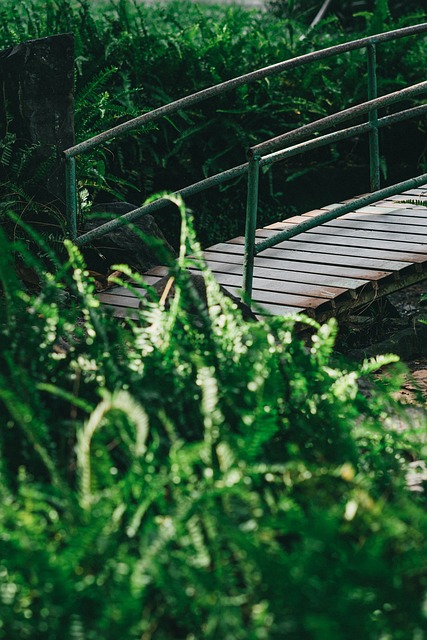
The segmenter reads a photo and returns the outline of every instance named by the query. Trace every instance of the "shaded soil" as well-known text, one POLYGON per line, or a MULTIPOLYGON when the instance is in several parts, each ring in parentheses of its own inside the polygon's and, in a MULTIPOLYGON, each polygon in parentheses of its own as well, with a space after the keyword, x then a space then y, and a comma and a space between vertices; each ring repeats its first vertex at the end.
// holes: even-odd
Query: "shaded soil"
MULTIPOLYGON (((410 373, 400 393, 400 398, 407 402, 411 402, 416 394, 420 394, 424 401, 427 402, 427 340, 422 335, 418 347, 412 358, 408 359, 407 365, 410 373)), ((416 319, 427 321, 427 301, 422 301, 422 296, 427 294, 427 283, 424 282, 397 293, 390 297, 395 305, 400 311, 403 317, 407 317, 411 319, 415 319, 414 326, 416 331, 417 324, 416 319)))
MULTIPOLYGON (((427 403, 427 325, 423 321, 427 321, 427 301, 423 301, 422 297, 427 294, 427 282, 414 285, 366 307, 356 315, 347 317, 340 322, 340 332, 337 346, 338 350, 356 360, 387 353, 396 353, 407 367, 408 372, 398 398, 404 402, 422 404, 427 403)), ((387 371, 382 371, 379 375, 387 375, 387 371)))

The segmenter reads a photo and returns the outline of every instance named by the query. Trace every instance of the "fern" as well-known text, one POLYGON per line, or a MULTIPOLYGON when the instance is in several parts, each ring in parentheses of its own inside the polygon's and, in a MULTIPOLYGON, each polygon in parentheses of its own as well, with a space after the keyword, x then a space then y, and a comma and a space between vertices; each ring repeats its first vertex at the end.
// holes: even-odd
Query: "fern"
MULTIPOLYGON (((207 639, 281 636, 291 622, 299 637, 309 632, 305 611, 315 614, 320 597, 325 622, 347 633, 355 593, 369 589, 350 628, 363 638, 373 628, 372 609, 393 596, 404 630, 422 620, 423 572, 385 561, 391 551, 400 558, 402 544, 421 560, 424 552, 417 532, 425 510, 401 483, 406 461, 417 449, 410 426, 401 433, 384 429, 385 414, 392 411, 392 400, 373 392, 368 405, 359 394, 356 380, 391 358, 364 365, 359 371, 334 365, 332 349, 334 328, 307 321, 315 335, 308 349, 294 331, 295 318, 275 318, 247 324, 204 266, 190 218, 180 200, 171 198, 180 209, 183 225, 179 265, 170 265, 177 293, 169 308, 154 298, 140 310, 137 322, 119 323, 100 308, 78 250, 67 242, 68 262, 57 267, 57 276, 39 264, 41 292, 28 292, 13 272, 13 252, 27 262, 26 247, 0 237, 4 299, 0 339, 2 366, 1 407, 8 427, 0 432, 3 505, 0 511, 3 583, 18 585, 8 601, 9 587, 3 587, 0 606, 3 628, 42 639, 46 625, 57 636, 69 628, 97 638, 181 637, 197 630, 207 639), (200 267, 206 286, 207 306, 197 308, 187 269, 200 267), (307 595, 307 574, 315 584, 315 603, 307 595), (340 591, 338 609, 334 577, 338 571, 344 589, 340 591), (59 290, 70 293, 66 305, 58 299, 59 290)), ((396 630, 396 617, 383 616, 382 631, 396 630)), ((122 272, 141 286, 142 279, 123 266, 122 272)))
POLYGON ((427 205, 427 200, 414 199, 411 199, 407 200, 399 201, 399 203, 404 204, 408 204, 417 206, 426 207, 427 205))
POLYGON ((108 414, 118 411, 124 412, 131 420, 135 426, 136 435, 134 443, 130 442, 132 457, 138 459, 145 451, 145 444, 148 433, 148 420, 145 412, 133 399, 128 393, 122 391, 112 396, 106 396, 91 414, 83 430, 78 434, 76 451, 80 480, 81 505, 86 509, 93 503, 91 473, 91 442, 96 432, 101 426, 103 421, 108 420, 108 414))
POLYGON ((13 150, 16 142, 16 135, 8 132, 0 143, 0 163, 3 167, 7 168, 10 166, 13 154, 13 150))
POLYGON ((109 100, 109 94, 105 91, 105 87, 109 84, 118 71, 116 67, 110 67, 99 72, 91 82, 82 89, 77 98, 75 104, 75 123, 79 138, 78 140, 84 140, 88 137, 109 128, 101 121, 106 120, 108 124, 109 119, 105 118, 109 100))

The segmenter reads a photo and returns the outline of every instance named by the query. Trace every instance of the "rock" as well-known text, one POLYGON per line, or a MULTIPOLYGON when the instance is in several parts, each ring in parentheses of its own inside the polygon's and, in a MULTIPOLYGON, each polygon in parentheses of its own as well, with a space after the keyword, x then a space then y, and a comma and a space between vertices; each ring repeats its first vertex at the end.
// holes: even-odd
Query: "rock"
POLYGON ((21 183, 30 182, 36 198, 41 202, 48 202, 65 212, 65 172, 62 151, 74 144, 74 39, 72 34, 63 34, 36 40, 31 40, 0 51, 0 84, 2 91, 2 98, 0 102, 0 138, 14 144, 13 153, 24 150, 34 145, 38 145, 31 153, 30 161, 25 165, 25 175, 21 175, 21 183), (47 170, 47 162, 51 159, 53 164, 47 170))
POLYGON ((347 352, 347 356, 356 360, 360 360, 382 354, 392 353, 398 355, 405 363, 419 356, 427 354, 427 325, 418 322, 412 326, 398 331, 389 338, 365 348, 352 350, 347 352))
MULTIPOLYGON (((90 267, 105 274, 112 264, 127 264, 137 271, 141 273, 163 262, 164 258, 155 247, 151 247, 129 227, 126 225, 101 236, 92 242, 92 246, 98 250, 88 249, 82 250, 90 267)), ((91 231, 112 218, 102 218, 102 213, 113 214, 119 216, 123 215, 137 208, 134 204, 123 202, 115 202, 93 206, 92 213, 98 215, 96 219, 85 221, 84 232, 91 231)), ((144 215, 131 223, 144 234, 144 235, 162 241, 163 247, 172 257, 176 257, 176 253, 151 215, 144 215)))

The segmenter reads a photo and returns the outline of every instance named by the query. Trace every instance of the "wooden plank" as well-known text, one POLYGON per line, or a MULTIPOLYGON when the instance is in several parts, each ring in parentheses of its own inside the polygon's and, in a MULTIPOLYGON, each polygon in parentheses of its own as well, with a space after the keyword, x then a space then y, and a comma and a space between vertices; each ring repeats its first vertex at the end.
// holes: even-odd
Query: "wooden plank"
MULTIPOLYGON (((297 271, 292 271, 282 268, 281 262, 279 260, 276 268, 266 268, 255 265, 255 270, 254 272, 256 277, 281 280, 285 280, 289 282, 298 282, 310 284, 319 284, 344 288, 353 290, 370 283, 370 281, 366 279, 347 277, 333 274, 327 275, 316 273, 297 271)), ((242 264, 228 262, 208 260, 207 265, 209 269, 213 274, 226 273, 239 275, 241 276, 243 272, 243 268, 242 264)))
MULTIPOLYGON (((327 298, 317 298, 314 296, 310 296, 303 292, 301 294, 285 294, 282 292, 254 289, 253 296, 253 301, 261 303, 272 303, 283 308, 283 316, 292 310, 296 313, 306 308, 315 308, 327 300, 333 298, 330 293, 327 298)), ((140 299, 136 296, 132 296, 126 288, 122 287, 118 287, 107 293, 99 294, 98 298, 102 304, 110 305, 117 309, 135 309, 139 307, 140 299)), ((241 282, 236 277, 235 282, 230 275, 228 284, 224 288, 229 291, 234 295, 239 296, 239 292, 241 288, 241 282)), ((142 288, 140 292, 145 292, 142 288)), ((341 289, 338 293, 342 293, 341 289)))
MULTIPOLYGON (((253 300, 267 311, 279 316, 300 312, 327 317, 335 310, 351 308, 350 293, 367 302, 376 294, 376 288, 380 285, 385 292, 399 287, 399 281, 407 282, 424 277, 421 267, 427 260, 427 208, 403 203, 403 199, 427 198, 427 186, 397 195, 367 206, 310 230, 263 252, 255 258, 253 300)), ((204 256, 217 281, 234 295, 238 294, 242 284, 243 238, 239 237, 206 249, 204 256)), ((119 318, 131 313, 136 317, 135 311, 141 300, 124 287, 116 287, 99 295, 100 302, 113 306, 114 312, 119 318)), ((334 209, 341 203, 335 203, 260 229, 256 234, 259 239, 268 238, 276 231, 334 209)), ((169 272, 166 267, 159 266, 146 273, 145 279, 148 284, 154 284, 169 272)), ((144 289, 134 285, 143 297, 144 289)), ((353 202, 354 198, 343 202, 353 202)))
MULTIPOLYGON (((329 308, 333 305, 333 299, 317 298, 311 296, 301 295, 290 293, 289 294, 272 291, 265 291, 258 289, 254 289, 252 295, 253 301, 260 304, 274 304, 280 306, 291 308, 306 309, 310 309, 314 310, 320 306, 325 305, 329 308)), ((231 285, 227 285, 223 287, 234 296, 239 297, 240 289, 237 287, 231 285)))
MULTIPOLYGON (((143 279, 147 285, 151 285, 158 281, 158 277, 154 276, 150 276, 147 271, 147 273, 142 274, 143 279)), ((140 287, 139 283, 138 283, 133 280, 129 280, 129 286, 134 287, 140 287)), ((114 285, 111 289, 107 289, 105 292, 106 293, 115 289, 114 285)), ((118 286, 120 285, 115 285, 118 286)))
MULTIPOLYGON (((410 203, 408 200, 403 199, 390 202, 385 201, 384 203, 376 203, 374 206, 376 210, 384 211, 384 205, 392 209, 391 214, 396 214, 405 215, 407 211, 409 215, 414 216, 425 216, 427 213, 426 206, 420 203, 416 204, 414 203, 410 203)), ((359 210, 363 212, 363 207, 359 210)), ((386 208, 385 213, 389 213, 386 208)), ((414 201, 414 197, 411 198, 414 201)))
POLYGON ((276 246, 285 250, 301 250, 324 254, 329 254, 333 251, 340 255, 350 257, 361 257, 397 261, 410 264, 422 264, 427 262, 427 255, 425 254, 402 252, 392 249, 380 249, 373 247, 354 247, 347 244, 340 245, 336 244, 332 248, 330 244, 326 244, 321 241, 317 242, 296 239, 277 244, 276 246), (288 242, 293 244, 288 247, 288 242))
POLYGON ((126 318, 134 320, 136 320, 140 317, 136 312, 131 310, 131 309, 124 307, 115 307, 111 305, 105 305, 109 308, 114 310, 113 312, 113 316, 115 317, 122 318, 126 318))
MULTIPOLYGON (((278 296, 265 294, 261 291, 255 291, 253 298, 256 303, 271 313, 279 315, 288 315, 303 312, 307 312, 305 305, 307 298, 300 296, 289 296, 285 299, 290 304, 286 305, 282 303, 284 299, 283 295, 278 296), (278 304, 272 304, 269 300, 272 300, 278 304)), ((139 299, 135 297, 111 294, 100 294, 98 298, 102 304, 109 308, 114 310, 113 316, 118 317, 136 319, 140 316, 134 310, 139 307, 139 299)), ((233 295, 238 295, 238 288, 226 287, 233 295)), ((318 306, 315 299, 309 299, 308 306, 313 307, 318 306)), ((325 302, 321 298, 319 302, 325 302)))
POLYGON ((255 310, 258 318, 258 316, 268 315, 285 316, 291 315, 290 316, 300 313, 305 313, 313 318, 314 313, 309 310, 303 308, 282 306, 267 303, 263 303, 260 307, 256 306, 255 310), (263 314, 263 309, 265 313, 263 314))
MULTIPOLYGON (((329 224, 327 225, 321 225, 308 230, 303 233, 326 233, 332 236, 342 236, 348 238, 365 238, 369 240, 373 240, 377 238, 381 241, 388 241, 399 246, 395 247, 400 250, 402 244, 408 243, 411 247, 415 247, 413 250, 417 252, 427 251, 427 235, 424 243, 422 235, 414 235, 393 231, 376 231, 351 227, 345 227, 329 224)), ((288 228, 291 223, 285 219, 285 221, 271 224, 264 228, 278 231, 288 228)))
MULTIPOLYGON (((281 248, 275 247, 263 251, 262 255, 267 258, 294 260, 299 263, 305 262, 318 264, 320 259, 324 264, 337 265, 343 265, 351 268, 358 267, 369 269, 375 269, 395 272, 407 268, 409 263, 395 260, 387 260, 353 256, 347 256, 327 254, 323 254, 319 257, 318 253, 300 250, 296 251, 286 251, 281 248)), ((243 255, 244 251, 244 244, 230 243, 219 243, 209 248, 212 250, 222 253, 233 253, 243 255)))
POLYGON ((350 226, 356 223, 359 229, 372 229, 380 231, 385 228, 386 231, 401 231, 404 226, 404 232, 425 235, 427 234, 427 216, 424 218, 416 218, 408 216, 400 216, 387 213, 383 215, 371 215, 363 217, 363 214, 358 215, 354 214, 345 218, 339 218, 324 224, 329 225, 333 222, 337 222, 343 226, 350 226))
POLYGON ((114 295, 114 293, 102 293, 97 296, 100 302, 104 304, 110 304, 118 307, 137 308, 139 307, 140 299, 135 296, 127 295, 114 295))
MULTIPOLYGON (((396 261, 409 264, 416 263, 422 263, 427 261, 427 256, 419 254, 404 254, 391 250, 383 250, 336 245, 335 248, 334 256, 339 255, 349 257, 363 257, 369 259, 381 259, 396 261)), ((286 252, 295 251, 309 252, 330 255, 331 249, 330 245, 319 243, 313 241, 307 242, 296 237, 292 239, 284 241, 275 245, 275 249, 282 249, 286 252)), ((244 238, 240 236, 229 241, 234 244, 244 244, 244 238)))
POLYGON ((144 274, 144 278, 148 275, 153 277, 157 277, 157 281, 161 278, 169 274, 169 271, 167 267, 159 265, 149 270, 144 274))
MULTIPOLYGON (((427 227, 427 206, 423 215, 418 215, 405 209, 397 209, 392 212, 381 213, 381 210, 376 209, 375 213, 364 213, 361 211, 356 211, 345 214, 335 219, 318 226, 327 225, 339 221, 366 221, 379 222, 384 225, 393 224, 401 224, 424 227, 427 227)), ((297 216, 293 216, 282 221, 283 222, 296 224, 301 222, 305 222, 308 218, 311 219, 316 218, 318 214, 314 215, 310 213, 304 214, 297 216)))
POLYGON ((417 187, 413 188, 411 188, 403 193, 414 193, 416 194, 425 193, 427 194, 427 184, 417 187))
MULTIPOLYGON (((318 286, 282 278, 271 279, 261 276, 257 272, 253 282, 254 296, 258 295, 254 291, 270 291, 280 293, 287 293, 318 298, 332 299, 347 293, 347 287, 329 286, 321 282, 318 286)), ((215 275, 216 281, 228 290, 232 291, 234 295, 239 295, 242 285, 242 268, 240 267, 240 273, 235 273, 219 270, 215 275)), ((154 273, 164 276, 167 272, 166 267, 156 267, 149 272, 154 273)), ((192 273, 197 273, 198 269, 190 269, 192 273)), ((361 281, 362 285, 367 283, 367 281, 361 281)))
MULTIPOLYGON (((118 286, 108 291, 109 295, 117 297, 122 297, 126 298, 128 297, 141 299, 146 297, 146 290, 142 287, 134 285, 135 294, 125 287, 118 286)), ((104 293, 100 295, 105 295, 104 293)))
MULTIPOLYGON (((427 235, 419 234, 412 234, 399 232, 391 230, 387 227, 382 230, 377 230, 343 227, 337 225, 331 226, 326 227, 316 227, 313 232, 320 229, 323 234, 325 230, 328 234, 349 237, 357 237, 369 239, 377 239, 381 241, 387 241, 397 245, 400 250, 400 245, 407 244, 416 248, 416 252, 427 250, 427 235)), ((313 230, 310 230, 306 233, 309 233, 313 230)))
MULTIPOLYGON (((333 296, 327 295, 323 297, 332 297, 343 293, 343 290, 352 290, 365 285, 370 281, 361 279, 341 278, 314 274, 298 272, 287 272, 282 269, 281 261, 277 261, 276 269, 255 268, 254 277, 255 275, 254 287, 259 288, 256 284, 261 279, 260 287, 272 290, 278 290, 279 283, 285 283, 289 292, 302 292, 307 293, 312 290, 314 296, 318 296, 313 286, 325 287, 332 288, 333 296), (271 281, 277 281, 275 285, 271 281)), ((242 264, 210 261, 208 265, 218 282, 223 285, 232 284, 241 288, 242 284, 242 277, 243 269, 242 264), (227 279, 228 276, 233 277, 233 281, 227 279)), ((167 269, 164 267, 157 267, 149 271, 155 273, 161 276, 167 275, 167 269)), ((197 269, 189 269, 196 274, 197 269)))
MULTIPOLYGON (((310 218, 315 218, 333 210, 345 203, 336 203, 336 204, 323 207, 322 209, 309 211, 287 218, 289 220, 296 219, 302 217, 303 219, 310 218)), ((392 212, 399 208, 397 204, 392 203, 384 201, 383 205, 386 209, 379 208, 379 202, 374 205, 375 208, 372 215, 381 215, 384 210, 384 214, 392 212)), ((343 218, 354 215, 357 211, 361 211, 362 209, 356 209, 347 213, 341 215, 340 218, 343 218)), ((370 216, 371 214, 365 214, 370 216)))
MULTIPOLYGON (((277 292, 254 290, 253 293, 253 300, 262 304, 265 303, 270 303, 281 306, 290 307, 295 307, 309 309, 315 309, 325 304, 330 307, 333 301, 322 298, 316 298, 308 296, 293 294, 286 294, 277 292)), ((238 291, 236 288, 226 287, 232 294, 238 296, 238 291)))
MULTIPOLYGON (((336 226, 351 228, 366 229, 402 232, 402 226, 403 224, 405 233, 412 233, 425 236, 427 235, 427 216, 409 216, 396 215, 388 213, 380 214, 346 213, 348 214, 317 226, 321 227, 336 226)), ((307 217, 303 216, 295 216, 281 221, 284 224, 297 224, 301 222, 306 222, 307 217)), ((274 228, 271 224, 268 228, 274 228)))
MULTIPOLYGON (((255 257, 255 268, 260 267, 305 273, 310 273, 315 270, 315 274, 335 275, 340 277, 359 278, 372 281, 392 275, 390 271, 380 270, 375 270, 375 268, 365 268, 361 266, 349 267, 346 263, 342 264, 318 264, 318 258, 315 265, 308 262, 281 260, 265 257, 265 252, 255 257)), ((243 253, 223 253, 209 250, 204 251, 204 258, 210 262, 223 262, 240 265, 243 265, 243 253)))
MULTIPOLYGON (((347 289, 335 287, 330 287, 322 285, 314 285, 283 280, 271 280, 259 277, 254 277, 253 282, 253 290, 270 291, 286 294, 290 293, 295 294, 313 297, 332 299, 347 293, 347 289)), ((233 286, 238 292, 242 286, 242 276, 235 275, 231 274, 217 273, 215 277, 218 283, 226 287, 233 286)), ((194 269, 193 272, 195 273, 198 271, 194 269)))
POLYGON ((407 199, 419 199, 424 196, 426 196, 426 194, 425 190, 409 190, 411 191, 402 192, 402 194, 398 194, 393 196, 389 196, 385 199, 387 200, 392 201, 401 201, 407 199))
MULTIPOLYGON (((371 248, 381 250, 390 250, 410 255, 411 252, 423 255, 427 258, 427 244, 415 244, 408 242, 403 242, 395 243, 388 240, 381 240, 381 235, 368 237, 360 237, 356 228, 351 235, 339 235, 335 233, 329 233, 329 228, 323 227, 316 227, 316 228, 304 233, 294 236, 293 240, 328 244, 336 246, 340 245, 364 248, 371 248)), ((256 235, 260 238, 267 238, 275 235, 274 230, 259 229, 256 235)))
MULTIPOLYGON (((427 216, 427 208, 424 206, 405 203, 400 200, 392 201, 384 200, 371 205, 359 208, 342 215, 341 217, 355 216, 355 214, 372 215, 408 215, 422 218, 427 216)), ((306 212, 293 217, 297 218, 301 216, 313 218, 334 210, 341 206, 345 203, 336 203, 325 206, 321 209, 317 209, 306 212)))
POLYGON ((396 204, 394 205, 388 202, 380 202, 368 207, 363 207, 356 210, 356 212, 370 215, 372 213, 376 215, 391 214, 398 212, 399 214, 404 213, 406 209, 396 204))
POLYGON ((155 275, 151 276, 150 274, 146 273, 144 275, 143 273, 143 278, 147 284, 152 285, 156 284, 159 278, 156 276, 155 275))
MULTIPOLYGON (((384 214, 377 212, 377 214, 358 214, 354 212, 346 214, 332 220, 316 225, 319 227, 333 224, 339 222, 353 222, 354 226, 359 222, 372 222, 384 224, 384 226, 392 224, 404 224, 408 226, 424 227, 424 234, 427 223, 427 218, 420 216, 401 216, 400 210, 398 216, 388 212, 384 214)), ((273 226, 281 223, 292 224, 297 224, 311 220, 316 220, 317 216, 304 215, 290 217, 279 222, 273 223, 264 228, 275 228, 273 226)))
MULTIPOLYGON (((135 295, 132 290, 131 290, 125 286, 118 285, 111 288, 104 292, 101 292, 100 295, 109 295, 130 297, 134 297, 135 295)), ((129 284, 138 296, 145 297, 146 295, 146 289, 138 284, 133 282, 129 284)), ((147 285, 152 286, 158 282, 160 276, 152 276, 143 274, 143 278, 147 285)))
MULTIPOLYGON (((368 205, 363 207, 362 207, 355 210, 354 213, 373 214, 379 214, 375 205, 368 205)), ((342 203, 338 203, 334 204, 328 205, 322 208, 325 211, 330 211, 342 206, 342 203)), ((353 215, 353 211, 343 215, 349 216, 353 215)))
POLYGON ((420 203, 424 202, 424 197, 417 196, 413 195, 401 195, 396 198, 390 198, 375 204, 380 207, 380 208, 385 205, 403 211, 409 210, 413 211, 417 211, 421 213, 425 212, 425 206, 420 203), (419 200, 422 202, 417 204, 414 201, 419 200), (409 200, 414 202, 410 204, 409 200))

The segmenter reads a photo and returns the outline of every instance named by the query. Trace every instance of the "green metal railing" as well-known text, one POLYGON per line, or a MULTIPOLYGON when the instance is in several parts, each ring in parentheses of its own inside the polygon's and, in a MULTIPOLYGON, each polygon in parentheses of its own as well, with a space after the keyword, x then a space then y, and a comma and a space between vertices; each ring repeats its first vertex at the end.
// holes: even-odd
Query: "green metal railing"
POLYGON ((368 86, 368 101, 299 128, 254 146, 248 151, 248 162, 190 185, 176 192, 185 198, 248 173, 248 186, 243 288, 247 296, 251 296, 254 259, 259 252, 296 234, 355 209, 406 189, 427 182, 427 174, 385 189, 380 190, 379 129, 427 112, 427 104, 407 109, 382 118, 378 117, 378 109, 427 92, 427 82, 422 82, 402 90, 381 97, 377 97, 377 73, 376 48, 378 44, 408 36, 427 33, 427 23, 416 25, 363 38, 307 54, 266 67, 205 89, 144 114, 95 136, 64 151, 66 166, 66 205, 70 236, 77 245, 81 246, 148 213, 153 213, 169 204, 169 200, 162 198, 157 199, 78 237, 77 232, 78 201, 76 179, 76 157, 96 148, 117 137, 208 99, 218 96, 246 84, 326 58, 347 52, 365 48, 367 52, 368 86), (371 194, 316 218, 281 232, 259 244, 255 243, 258 201, 259 168, 315 148, 343 140, 363 133, 369 133, 371 194), (367 113, 368 122, 320 136, 321 132, 367 113), (316 135, 314 139, 303 142, 298 142, 311 135, 316 135))
POLYGON ((252 147, 248 150, 248 183, 243 280, 243 289, 247 297, 251 297, 254 263, 255 256, 262 251, 296 235, 357 209, 408 189, 427 183, 427 173, 380 190, 378 129, 427 112, 427 105, 404 110, 378 120, 377 112, 378 108, 388 106, 423 93, 427 93, 427 80, 407 88, 344 110, 252 147), (302 152, 352 137, 362 133, 375 133, 375 139, 371 138, 370 157, 371 165, 370 169, 372 193, 305 221, 275 234, 266 240, 257 244, 255 240, 257 222, 259 168, 302 152), (313 133, 317 133, 367 113, 369 114, 369 122, 316 138, 307 142, 288 147, 285 145, 299 140, 313 133), (372 113, 376 115, 373 123, 372 113))

